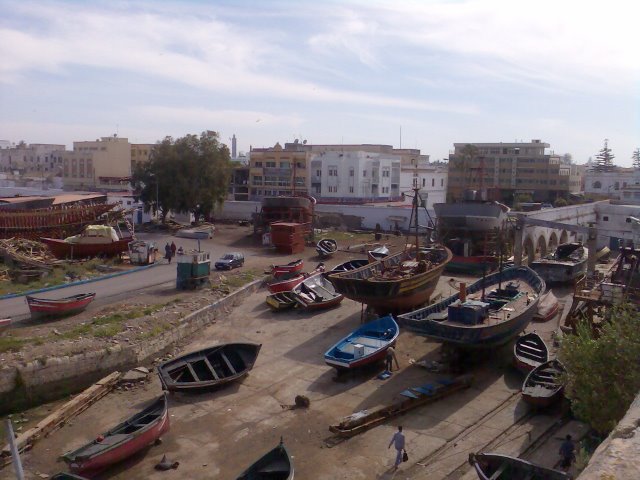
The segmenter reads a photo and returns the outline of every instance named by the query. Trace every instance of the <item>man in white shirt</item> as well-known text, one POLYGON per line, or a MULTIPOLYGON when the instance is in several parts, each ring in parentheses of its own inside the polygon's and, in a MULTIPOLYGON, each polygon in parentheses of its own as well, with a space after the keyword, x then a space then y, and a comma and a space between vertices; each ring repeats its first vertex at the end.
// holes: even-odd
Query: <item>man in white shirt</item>
POLYGON ((405 437, 402 432, 403 428, 402 426, 398 426, 398 430, 393 436, 390 443, 388 448, 391 448, 391 445, 394 445, 396 450, 396 457, 393 470, 396 471, 402 461, 402 457, 403 457, 402 453, 405 447, 405 437))

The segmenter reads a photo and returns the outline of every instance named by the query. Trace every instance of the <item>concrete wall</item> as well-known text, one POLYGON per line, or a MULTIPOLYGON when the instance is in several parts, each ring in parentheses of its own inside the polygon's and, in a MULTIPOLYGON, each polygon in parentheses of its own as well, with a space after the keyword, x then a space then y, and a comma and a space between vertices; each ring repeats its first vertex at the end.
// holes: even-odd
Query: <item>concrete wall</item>
POLYGON ((142 364, 151 362, 164 351, 177 342, 191 335, 218 319, 223 319, 228 315, 229 309, 241 302, 248 292, 252 293, 262 285, 262 280, 256 280, 214 303, 192 313, 181 319, 179 325, 157 336, 134 345, 112 345, 103 349, 72 356, 50 357, 19 365, 0 367, 0 414, 22 409, 80 391, 104 376, 116 370, 125 370, 142 364))
POLYGON ((625 416, 602 444, 597 448, 584 471, 578 476, 578 480, 612 480, 616 479, 623 480, 640 479, 640 393, 635 399, 625 416))

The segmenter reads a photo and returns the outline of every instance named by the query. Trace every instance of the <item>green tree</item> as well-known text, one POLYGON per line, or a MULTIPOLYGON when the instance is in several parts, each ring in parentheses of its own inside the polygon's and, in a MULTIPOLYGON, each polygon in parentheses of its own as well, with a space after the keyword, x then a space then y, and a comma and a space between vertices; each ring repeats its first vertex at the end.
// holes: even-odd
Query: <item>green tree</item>
POLYGON ((635 305, 627 304, 613 308, 610 316, 596 336, 586 321, 579 322, 576 335, 568 335, 564 337, 558 356, 567 369, 567 385, 565 391, 566 395, 571 401, 571 407, 575 415, 588 423, 599 433, 605 434, 612 430, 626 412, 640 388, 640 315, 635 305))
POLYGON ((554 205, 556 207, 563 207, 568 205, 568 203, 566 199, 562 197, 559 197, 555 200, 554 205))
POLYGON ((640 168, 640 148, 636 148, 632 155, 633 165, 633 167, 638 168, 640 168))
POLYGON ((133 172, 132 183, 147 208, 161 212, 162 222, 166 220, 167 213, 171 210, 183 213, 192 212, 197 222, 204 215, 210 214, 216 206, 224 202, 227 191, 231 173, 230 153, 227 147, 219 142, 218 133, 208 130, 199 136, 190 134, 175 140, 171 137, 167 137, 153 148, 148 163, 140 166, 133 172))
POLYGON ((613 159, 616 157, 612 154, 612 150, 608 146, 608 139, 605 139, 603 148, 599 152, 596 156, 596 160, 591 170, 597 172, 609 172, 615 170, 615 166, 613 163, 613 159))

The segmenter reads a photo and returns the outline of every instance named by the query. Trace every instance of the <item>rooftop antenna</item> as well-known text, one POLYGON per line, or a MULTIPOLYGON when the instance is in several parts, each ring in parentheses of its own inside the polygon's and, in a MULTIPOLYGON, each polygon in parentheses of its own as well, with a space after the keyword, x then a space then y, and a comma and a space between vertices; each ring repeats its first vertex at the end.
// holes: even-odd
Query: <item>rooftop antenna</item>
POLYGON ((399 149, 402 149, 402 127, 400 124, 399 133, 399 149))

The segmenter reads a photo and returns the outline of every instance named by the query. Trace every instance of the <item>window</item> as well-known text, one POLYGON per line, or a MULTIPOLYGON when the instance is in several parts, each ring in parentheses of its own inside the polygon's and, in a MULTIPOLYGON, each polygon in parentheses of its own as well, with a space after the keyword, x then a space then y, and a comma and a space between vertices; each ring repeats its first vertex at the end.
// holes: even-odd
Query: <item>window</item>
POLYGON ((338 175, 338 173, 337 166, 332 166, 328 167, 328 173, 329 177, 337 177, 338 175))
POLYGON ((276 166, 276 162, 274 161, 267 161, 266 163, 266 167, 269 168, 275 168, 276 166))
POLYGON ((444 185, 444 180, 442 177, 441 182, 441 187, 445 186, 444 185))
POLYGON ((316 170, 316 177, 321 177, 321 175, 322 171, 320 170, 316 170))
POLYGON ((367 176, 366 173, 367 175, 367 171, 365 170, 363 170, 363 172, 362 176, 365 177, 367 176))
POLYGON ((256 161, 254 165, 257 168, 261 168, 262 166, 262 162, 260 161, 256 161))
POLYGON ((256 185, 261 185, 263 184, 263 180, 262 176, 254 176, 253 179, 253 184, 256 185))
POLYGON ((603 221, 608 221, 609 219, 609 217, 607 216, 603 216, 603 221))
POLYGON ((435 185, 435 178, 432 178, 432 187, 436 186, 435 185))
POLYGON ((355 187, 351 186, 349 188, 349 193, 354 193, 354 188, 355 187))
POLYGON ((290 162, 286 161, 287 162, 282 161, 284 162, 280 162, 280 168, 289 169, 290 167, 290 162))
POLYGON ((600 181, 595 181, 592 186, 595 189, 601 189, 602 187, 602 185, 600 181))
POLYGON ((349 172, 349 176, 352 177, 354 177, 354 169, 352 168, 350 168, 349 172))
POLYGON ((305 168, 305 166, 303 162, 297 162, 295 163, 296 167, 297 168, 305 168))
POLYGON ((383 169, 382 173, 382 177, 388 177, 390 176, 390 172, 389 169, 383 169))
POLYGON ((425 187, 426 185, 426 180, 424 177, 422 180, 422 186, 425 187))

